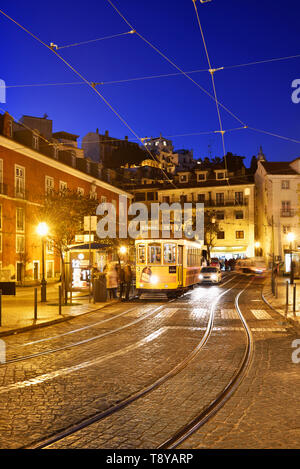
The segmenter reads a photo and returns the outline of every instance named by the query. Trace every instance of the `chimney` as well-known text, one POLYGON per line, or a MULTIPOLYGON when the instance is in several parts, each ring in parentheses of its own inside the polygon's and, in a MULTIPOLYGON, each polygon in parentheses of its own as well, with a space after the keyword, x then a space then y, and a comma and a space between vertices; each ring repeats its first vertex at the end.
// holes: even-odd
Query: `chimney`
POLYGON ((105 136, 108 137, 109 135, 109 131, 107 129, 105 132, 105 136))
POLYGON ((128 141, 128 136, 125 136, 125 140, 128 141))

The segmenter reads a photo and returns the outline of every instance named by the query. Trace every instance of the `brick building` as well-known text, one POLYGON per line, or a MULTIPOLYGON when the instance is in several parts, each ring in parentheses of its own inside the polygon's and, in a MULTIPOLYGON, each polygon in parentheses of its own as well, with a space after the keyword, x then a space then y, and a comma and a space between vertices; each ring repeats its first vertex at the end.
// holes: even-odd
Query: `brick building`
MULTIPOLYGON (((124 195, 131 198, 128 193, 100 179, 101 169, 97 163, 77 155, 69 145, 65 148, 54 138, 46 139, 39 129, 33 130, 26 126, 15 123, 9 114, 0 115, 0 270, 2 278, 14 279, 18 282, 39 280, 41 273, 41 260, 42 254, 41 241, 36 233, 37 224, 41 221, 38 214, 45 195, 50 190, 58 191, 66 188, 96 198, 101 202, 105 201, 115 203, 117 207, 119 195, 124 195)), ((48 279, 60 277, 60 262, 50 243, 46 245, 46 275, 48 279)))

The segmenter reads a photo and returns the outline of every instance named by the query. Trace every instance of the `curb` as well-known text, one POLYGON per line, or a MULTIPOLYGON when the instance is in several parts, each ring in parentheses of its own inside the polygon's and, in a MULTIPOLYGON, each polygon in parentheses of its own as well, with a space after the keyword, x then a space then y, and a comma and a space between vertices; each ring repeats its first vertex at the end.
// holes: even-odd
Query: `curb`
POLYGON ((290 318, 286 317, 284 313, 280 310, 276 309, 266 298, 265 296, 264 287, 261 292, 261 296, 263 300, 273 311, 282 316, 283 316, 284 320, 285 320, 291 325, 294 327, 300 328, 300 324, 299 321, 294 319, 295 318, 290 318))
POLYGON ((18 334, 32 330, 41 328, 57 324, 64 322, 89 314, 96 312, 106 307, 111 305, 120 303, 121 302, 119 299, 118 301, 112 302, 107 302, 107 304, 105 304, 93 310, 79 314, 75 316, 67 316, 59 318, 54 320, 48 321, 38 324, 33 324, 31 325, 0 332, 0 337, 5 337, 18 334))

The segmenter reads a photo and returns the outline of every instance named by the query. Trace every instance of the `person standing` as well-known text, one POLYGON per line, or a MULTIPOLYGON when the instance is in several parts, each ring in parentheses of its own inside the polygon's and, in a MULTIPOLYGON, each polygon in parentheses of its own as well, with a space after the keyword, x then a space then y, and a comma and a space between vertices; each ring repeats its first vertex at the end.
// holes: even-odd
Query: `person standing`
POLYGON ((106 277, 107 281, 107 288, 109 295, 108 295, 110 300, 111 299, 116 298, 116 293, 118 285, 118 276, 116 268, 113 264, 109 264, 106 277))
POLYGON ((119 293, 119 298, 121 299, 123 298, 124 288, 125 280, 124 269, 120 263, 118 266, 118 275, 119 293))

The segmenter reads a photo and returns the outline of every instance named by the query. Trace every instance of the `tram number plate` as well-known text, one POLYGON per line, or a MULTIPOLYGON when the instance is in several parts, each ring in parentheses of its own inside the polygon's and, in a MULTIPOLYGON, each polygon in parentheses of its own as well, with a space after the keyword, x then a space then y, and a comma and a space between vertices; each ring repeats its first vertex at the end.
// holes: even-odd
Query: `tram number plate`
POLYGON ((176 266, 171 266, 170 265, 169 270, 170 275, 172 273, 176 273, 176 266))

